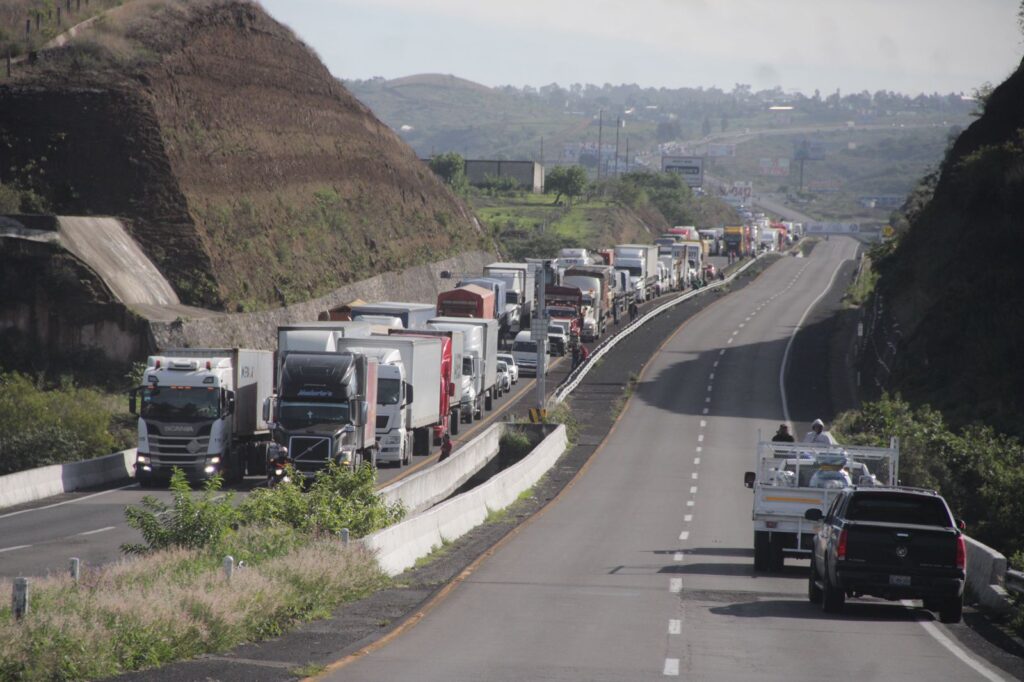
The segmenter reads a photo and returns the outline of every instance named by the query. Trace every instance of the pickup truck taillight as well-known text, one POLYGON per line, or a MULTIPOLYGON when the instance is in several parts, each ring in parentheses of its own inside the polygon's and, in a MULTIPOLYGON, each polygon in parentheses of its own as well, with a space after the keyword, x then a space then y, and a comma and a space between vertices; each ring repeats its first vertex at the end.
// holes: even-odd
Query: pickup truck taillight
POLYGON ((966 543, 963 535, 959 535, 957 538, 956 567, 962 570, 966 570, 966 543))
POLYGON ((840 533, 836 550, 836 558, 843 561, 846 557, 847 547, 847 539, 848 531, 844 528, 840 533))

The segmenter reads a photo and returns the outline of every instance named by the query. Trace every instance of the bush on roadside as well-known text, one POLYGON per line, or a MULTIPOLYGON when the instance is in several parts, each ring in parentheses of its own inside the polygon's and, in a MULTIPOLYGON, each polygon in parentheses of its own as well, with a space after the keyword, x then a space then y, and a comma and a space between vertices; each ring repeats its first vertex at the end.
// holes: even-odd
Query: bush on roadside
POLYGON ((110 453, 115 449, 115 442, 110 433, 111 414, 105 403, 104 395, 95 390, 79 387, 66 380, 56 389, 45 390, 22 373, 0 374, 0 475, 46 465, 78 461, 110 453))
POLYGON ((534 447, 529 437, 522 431, 516 430, 514 426, 510 426, 502 435, 499 441, 499 451, 503 456, 507 455, 516 460, 521 458, 531 451, 534 447))

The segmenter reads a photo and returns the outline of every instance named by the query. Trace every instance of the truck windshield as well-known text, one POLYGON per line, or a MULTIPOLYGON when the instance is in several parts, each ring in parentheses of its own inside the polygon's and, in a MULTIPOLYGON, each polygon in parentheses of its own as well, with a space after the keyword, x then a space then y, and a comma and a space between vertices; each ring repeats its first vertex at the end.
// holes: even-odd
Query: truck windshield
POLYGON ((344 424, 349 422, 349 407, 347 403, 335 404, 311 403, 282 403, 279 408, 279 424, 286 429, 299 429, 317 424, 331 423, 344 424))
POLYGON ((141 416, 147 419, 189 421, 196 421, 220 418, 220 391, 216 388, 208 386, 199 387, 147 386, 142 395, 141 416))
POLYGON ((515 341, 513 347, 513 351, 524 353, 537 353, 537 346, 536 342, 530 341, 515 341))
POLYGON ((623 269, 627 269, 631 276, 639 277, 643 275, 641 266, 629 266, 623 269))
POLYGON ((846 516, 849 520, 857 521, 901 523, 947 527, 952 527, 953 523, 945 505, 940 498, 920 495, 866 494, 857 494, 852 500, 846 516))
POLYGON ((401 395, 401 383, 399 379, 378 379, 378 389, 377 404, 382 405, 394 405, 399 403, 401 395))

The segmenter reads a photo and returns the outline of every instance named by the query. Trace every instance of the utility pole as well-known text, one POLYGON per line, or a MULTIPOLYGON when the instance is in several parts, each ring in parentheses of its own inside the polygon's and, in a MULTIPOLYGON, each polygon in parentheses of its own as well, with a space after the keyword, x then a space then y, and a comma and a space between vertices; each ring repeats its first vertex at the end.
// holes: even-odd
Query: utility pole
POLYGON ((601 175, 602 156, 603 128, 603 108, 599 110, 599 134, 597 156, 597 178, 600 179, 601 175))
POLYGON ((616 144, 615 153, 614 172, 617 177, 618 175, 619 149, 619 145, 621 122, 621 117, 617 117, 616 124, 616 144))
POLYGON ((629 143, 629 137, 627 134, 626 138, 625 153, 625 162, 626 172, 629 173, 630 171, 629 143))
POLYGON ((540 164, 544 166, 544 138, 545 137, 541 136, 540 141, 540 164))
POLYGON ((535 285, 538 289, 537 294, 538 305, 531 326, 531 340, 536 342, 537 363, 536 376, 536 396, 537 406, 541 415, 545 415, 546 393, 545 379, 547 348, 547 338, 548 318, 545 311, 546 304, 545 297, 545 292, 547 277, 551 262, 545 259, 544 263, 535 263, 535 285))

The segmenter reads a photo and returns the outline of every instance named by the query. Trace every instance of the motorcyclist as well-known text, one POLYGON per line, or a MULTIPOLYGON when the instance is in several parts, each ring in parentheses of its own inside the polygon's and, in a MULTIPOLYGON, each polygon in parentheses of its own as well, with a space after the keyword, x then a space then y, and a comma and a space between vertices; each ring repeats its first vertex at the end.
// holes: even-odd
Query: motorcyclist
POLYGON ((268 486, 286 480, 286 473, 287 467, 293 464, 286 446, 278 444, 272 444, 270 452, 268 454, 269 459, 267 467, 268 486))
POLYGON ((819 443, 831 445, 835 445, 836 441, 830 433, 824 429, 824 422, 820 419, 816 419, 812 424, 812 430, 805 434, 801 442, 808 443, 819 443))

